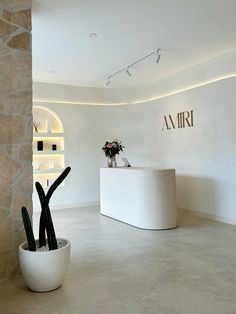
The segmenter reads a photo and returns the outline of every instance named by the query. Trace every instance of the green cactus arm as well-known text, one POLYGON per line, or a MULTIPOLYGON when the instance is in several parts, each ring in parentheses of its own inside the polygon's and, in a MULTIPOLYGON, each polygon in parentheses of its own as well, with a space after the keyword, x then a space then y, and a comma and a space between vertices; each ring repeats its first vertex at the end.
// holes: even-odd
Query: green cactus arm
POLYGON ((22 215, 23 222, 25 230, 27 240, 28 244, 28 249, 31 251, 36 251, 36 244, 33 232, 31 223, 28 212, 26 208, 27 207, 22 207, 21 211, 22 215))
POLYGON ((45 213, 41 212, 39 226, 39 247, 46 246, 46 240, 45 227, 44 214, 45 213))
POLYGON ((49 189, 47 194, 46 197, 49 204, 50 199, 52 195, 56 189, 63 181, 67 176, 71 170, 71 167, 67 167, 54 182, 49 189))
POLYGON ((53 250, 58 248, 57 243, 55 232, 52 220, 49 206, 43 189, 40 183, 36 181, 35 186, 38 193, 41 205, 42 211, 44 218, 45 226, 47 234, 49 250, 53 250))
MULTIPOLYGON (((38 193, 41 206, 41 211, 39 225, 39 245, 40 247, 45 246, 47 245, 46 236, 45 216, 45 212, 43 209, 43 202, 42 198, 45 197, 44 191, 42 192, 43 189, 39 182, 36 182, 35 185, 36 189, 38 193), (40 189, 40 193, 39 191, 40 189), (42 196, 40 195, 42 194, 42 196)), ((51 235, 49 232, 48 237, 48 243, 50 243, 50 248, 51 246, 51 235)))

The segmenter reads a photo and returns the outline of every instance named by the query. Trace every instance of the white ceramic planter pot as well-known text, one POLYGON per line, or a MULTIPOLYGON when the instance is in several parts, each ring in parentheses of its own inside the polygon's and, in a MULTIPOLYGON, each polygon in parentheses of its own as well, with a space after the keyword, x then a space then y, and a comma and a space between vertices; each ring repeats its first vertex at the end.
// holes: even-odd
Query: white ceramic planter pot
MULTIPOLYGON (((63 247, 59 248, 55 250, 47 251, 37 252, 26 250, 27 246, 26 242, 19 246, 19 256, 21 269, 25 280, 29 288, 34 291, 39 292, 44 292, 56 289, 61 285, 65 276, 69 263, 70 259, 70 255, 71 245, 70 241, 65 239, 56 239, 63 244, 63 247)), ((38 240, 35 242, 38 243, 38 240)))

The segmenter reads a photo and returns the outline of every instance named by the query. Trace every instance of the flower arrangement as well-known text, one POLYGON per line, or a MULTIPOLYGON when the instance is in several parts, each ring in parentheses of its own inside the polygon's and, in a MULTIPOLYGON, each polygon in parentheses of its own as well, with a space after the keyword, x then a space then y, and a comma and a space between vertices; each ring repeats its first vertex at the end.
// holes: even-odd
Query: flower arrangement
POLYGON ((102 147, 102 151, 104 152, 106 157, 111 157, 117 155, 115 154, 119 154, 120 151, 123 151, 123 147, 124 148, 126 147, 121 144, 121 140, 120 143, 117 139, 110 142, 106 141, 105 145, 102 147))

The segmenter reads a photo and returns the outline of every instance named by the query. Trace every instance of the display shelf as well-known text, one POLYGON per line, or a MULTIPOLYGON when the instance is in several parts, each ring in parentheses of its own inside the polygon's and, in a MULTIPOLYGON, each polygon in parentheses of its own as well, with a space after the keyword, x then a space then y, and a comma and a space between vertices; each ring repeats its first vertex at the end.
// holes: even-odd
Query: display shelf
POLYGON ((51 168, 49 169, 43 169, 33 170, 33 174, 37 175, 48 174, 59 174, 63 172, 64 168, 51 168))
POLYGON ((44 150, 46 151, 33 151, 33 155, 35 156, 39 156, 52 155, 64 155, 64 151, 62 150, 50 151, 44 150))
POLYGON ((52 133, 46 132, 41 132, 35 133, 34 131, 33 136, 33 138, 55 138, 59 137, 60 138, 64 137, 64 133, 60 132, 50 132, 52 133))

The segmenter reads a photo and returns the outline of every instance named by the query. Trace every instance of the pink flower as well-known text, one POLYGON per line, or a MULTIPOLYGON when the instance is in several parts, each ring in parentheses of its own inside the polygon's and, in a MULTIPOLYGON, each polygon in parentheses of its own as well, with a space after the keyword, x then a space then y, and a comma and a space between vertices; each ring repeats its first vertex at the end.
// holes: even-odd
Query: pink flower
POLYGON ((106 146, 106 147, 111 148, 112 148, 113 145, 110 143, 109 142, 106 146))

